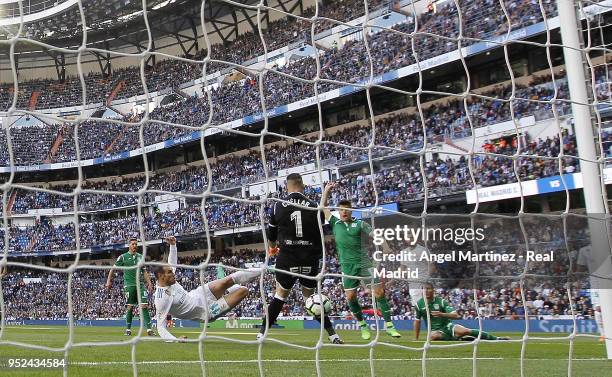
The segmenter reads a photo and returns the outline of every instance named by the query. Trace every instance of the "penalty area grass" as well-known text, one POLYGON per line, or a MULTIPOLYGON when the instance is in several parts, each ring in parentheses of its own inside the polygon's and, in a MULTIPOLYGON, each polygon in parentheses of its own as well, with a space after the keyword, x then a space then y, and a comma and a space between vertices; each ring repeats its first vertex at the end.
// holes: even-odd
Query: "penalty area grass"
MULTIPOLYGON (((522 366, 526 376, 568 376, 570 348, 569 339, 559 339, 563 334, 542 335, 533 333, 529 337, 545 337, 545 339, 530 339, 523 348, 521 333, 500 333, 512 337, 515 342, 482 342, 476 347, 468 342, 436 342, 426 351, 424 364, 423 341, 414 341, 414 333, 403 331, 401 339, 392 339, 382 332, 373 351, 360 337, 357 331, 338 331, 347 345, 330 346, 325 333, 323 339, 324 346, 318 352, 314 349, 319 339, 319 330, 272 329, 261 349, 255 341, 256 329, 208 329, 201 348, 198 343, 164 343, 157 337, 142 337, 137 343, 135 336, 129 337, 123 336, 123 329, 115 327, 75 327, 67 365, 68 376, 134 376, 133 357, 139 376, 202 376, 204 368, 206 377, 259 376, 261 367, 265 376, 315 376, 318 358, 321 375, 333 377, 371 376, 372 367, 376 376, 422 376, 424 366, 428 376, 473 376, 474 362, 478 376, 519 376, 522 366), (278 342, 291 343, 300 347, 291 347, 278 342), (251 344, 236 341, 251 341, 251 344)), ((4 377, 23 376, 63 376, 62 368, 8 368, 9 359, 62 359, 64 355, 62 348, 69 343, 70 333, 66 327, 44 327, 12 326, 6 328, 0 340, 0 375, 4 377), (42 347, 53 347, 56 351, 38 349, 42 347)), ((593 337, 578 337, 573 341, 571 367, 572 376, 601 376, 612 369, 612 361, 605 360, 605 346, 593 337)), ((176 328, 171 330, 176 336, 185 335, 191 340, 197 340, 200 333, 196 328, 176 328)))

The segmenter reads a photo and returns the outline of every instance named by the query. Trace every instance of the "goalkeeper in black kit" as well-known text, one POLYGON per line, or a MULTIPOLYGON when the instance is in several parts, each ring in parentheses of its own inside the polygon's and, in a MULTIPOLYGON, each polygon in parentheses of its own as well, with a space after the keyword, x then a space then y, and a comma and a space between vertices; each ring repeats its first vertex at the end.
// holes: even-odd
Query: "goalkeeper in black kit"
MULTIPOLYGON (((268 228, 268 238, 270 245, 270 255, 277 255, 276 266, 276 292, 273 300, 268 307, 269 323, 264 316, 258 339, 262 337, 266 329, 276 321, 295 282, 299 279, 304 297, 312 296, 317 285, 316 277, 320 269, 320 263, 323 253, 322 236, 318 218, 324 223, 324 214, 316 210, 317 204, 304 195, 304 185, 300 174, 294 173, 287 176, 287 186, 288 196, 284 199, 290 203, 280 202, 275 203, 268 228), (313 278, 299 277, 282 272, 283 271, 309 276, 313 278)), ((315 317, 319 322, 323 321, 323 325, 329 336, 330 341, 334 344, 344 344, 336 333, 327 314, 323 313, 323 317, 315 317)))

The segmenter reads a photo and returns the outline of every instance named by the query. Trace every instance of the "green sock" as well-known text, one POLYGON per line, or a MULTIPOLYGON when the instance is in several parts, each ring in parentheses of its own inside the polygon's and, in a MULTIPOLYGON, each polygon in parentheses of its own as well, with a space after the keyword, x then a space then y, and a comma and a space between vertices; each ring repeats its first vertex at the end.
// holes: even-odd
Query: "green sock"
POLYGON ((226 275, 223 267, 217 265, 216 272, 217 279, 221 279, 225 277, 226 275))
POLYGON ((481 333, 479 330, 472 329, 470 333, 470 335, 474 337, 478 337, 479 332, 481 335, 481 339, 488 340, 497 340, 498 338, 498 337, 491 335, 486 332, 482 331, 481 333))
POLYGON ((353 314, 355 318, 358 322, 362 322, 363 318, 362 309, 357 299, 353 299, 355 300, 350 300, 348 301, 348 305, 350 310, 353 314))
POLYGON ((131 329, 133 316, 133 309, 131 306, 127 308, 126 313, 126 327, 127 329, 131 329))
POLYGON ((377 307, 381 310, 383 318, 384 318, 385 322, 391 322, 391 314, 390 307, 388 301, 385 297, 378 297, 380 298, 376 298, 377 307))
POLYGON ((143 316, 146 330, 151 329, 151 320, 148 308, 144 307, 146 308, 141 307, 141 309, 143 316))

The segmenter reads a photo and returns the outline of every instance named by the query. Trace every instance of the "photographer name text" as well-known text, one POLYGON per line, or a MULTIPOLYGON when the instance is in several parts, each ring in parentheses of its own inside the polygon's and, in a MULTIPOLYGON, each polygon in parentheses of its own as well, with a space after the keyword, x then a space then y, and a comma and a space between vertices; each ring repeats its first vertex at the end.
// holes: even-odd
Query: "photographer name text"
POLYGON ((512 253, 500 253, 491 251, 482 253, 479 253, 468 250, 452 250, 445 253, 429 253, 426 249, 419 252, 405 250, 399 253, 391 253, 387 254, 381 251, 374 252, 373 259, 377 262, 399 262, 408 267, 391 270, 384 268, 375 269, 374 272, 375 277, 410 279, 419 279, 419 268, 410 267, 410 263, 436 263, 440 264, 448 262, 537 262, 552 262, 554 259, 554 254, 552 250, 545 252, 539 252, 528 250, 523 254, 519 255, 512 253))

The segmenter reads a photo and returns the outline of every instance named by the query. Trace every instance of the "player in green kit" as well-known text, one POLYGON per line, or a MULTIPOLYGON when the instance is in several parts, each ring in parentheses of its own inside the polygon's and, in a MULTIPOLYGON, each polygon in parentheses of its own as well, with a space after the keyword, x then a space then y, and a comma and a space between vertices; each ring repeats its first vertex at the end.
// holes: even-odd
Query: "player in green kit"
POLYGON ((426 283, 424 286, 425 293, 424 297, 418 300, 415 309, 416 314, 414 324, 415 337, 418 341, 420 333, 420 323, 421 319, 428 319, 427 310, 425 306, 428 302, 429 318, 431 331, 430 340, 434 341, 467 340, 471 341, 478 337, 479 333, 482 340, 508 340, 511 338, 494 336, 486 332, 467 328, 451 321, 455 319, 460 319, 459 315, 449 302, 439 297, 435 296, 434 289, 432 284, 426 283))
MULTIPOLYGON (((359 279, 343 277, 343 286, 350 310, 360 325, 362 339, 368 340, 372 337, 369 328, 363 317, 362 310, 357 297, 357 290, 363 281, 373 281, 372 291, 376 301, 376 306, 380 309, 385 322, 385 329, 387 334, 395 338, 402 337, 395 328, 391 318, 391 310, 381 281, 377 278, 372 279, 374 269, 373 264, 363 243, 363 239, 369 240, 372 230, 369 224, 363 221, 352 217, 351 201, 343 200, 338 203, 339 211, 339 218, 333 215, 329 209, 324 210, 326 220, 331 224, 342 273, 346 275, 361 277, 366 279, 359 279)), ((327 207, 330 192, 336 185, 331 182, 326 185, 323 195, 323 206, 327 207)))
MULTIPOLYGON (((138 293, 136 281, 136 268, 123 270, 124 291, 126 299, 126 326, 125 335, 130 337, 133 315, 133 310, 134 306, 138 305, 138 293)), ((146 270, 141 269, 140 278, 140 305, 148 335, 153 337, 154 333, 151 327, 151 320, 148 308, 148 292, 152 290, 152 285, 150 277, 146 270), (148 289, 145 289, 145 282, 148 289)), ((142 259, 143 255, 137 252, 138 246, 138 242, 136 238, 129 239, 129 248, 127 252, 120 255, 115 262, 115 266, 126 267, 136 266, 142 259)), ((112 267, 108 275, 106 286, 109 290, 112 286, 112 278, 114 270, 112 267)))

